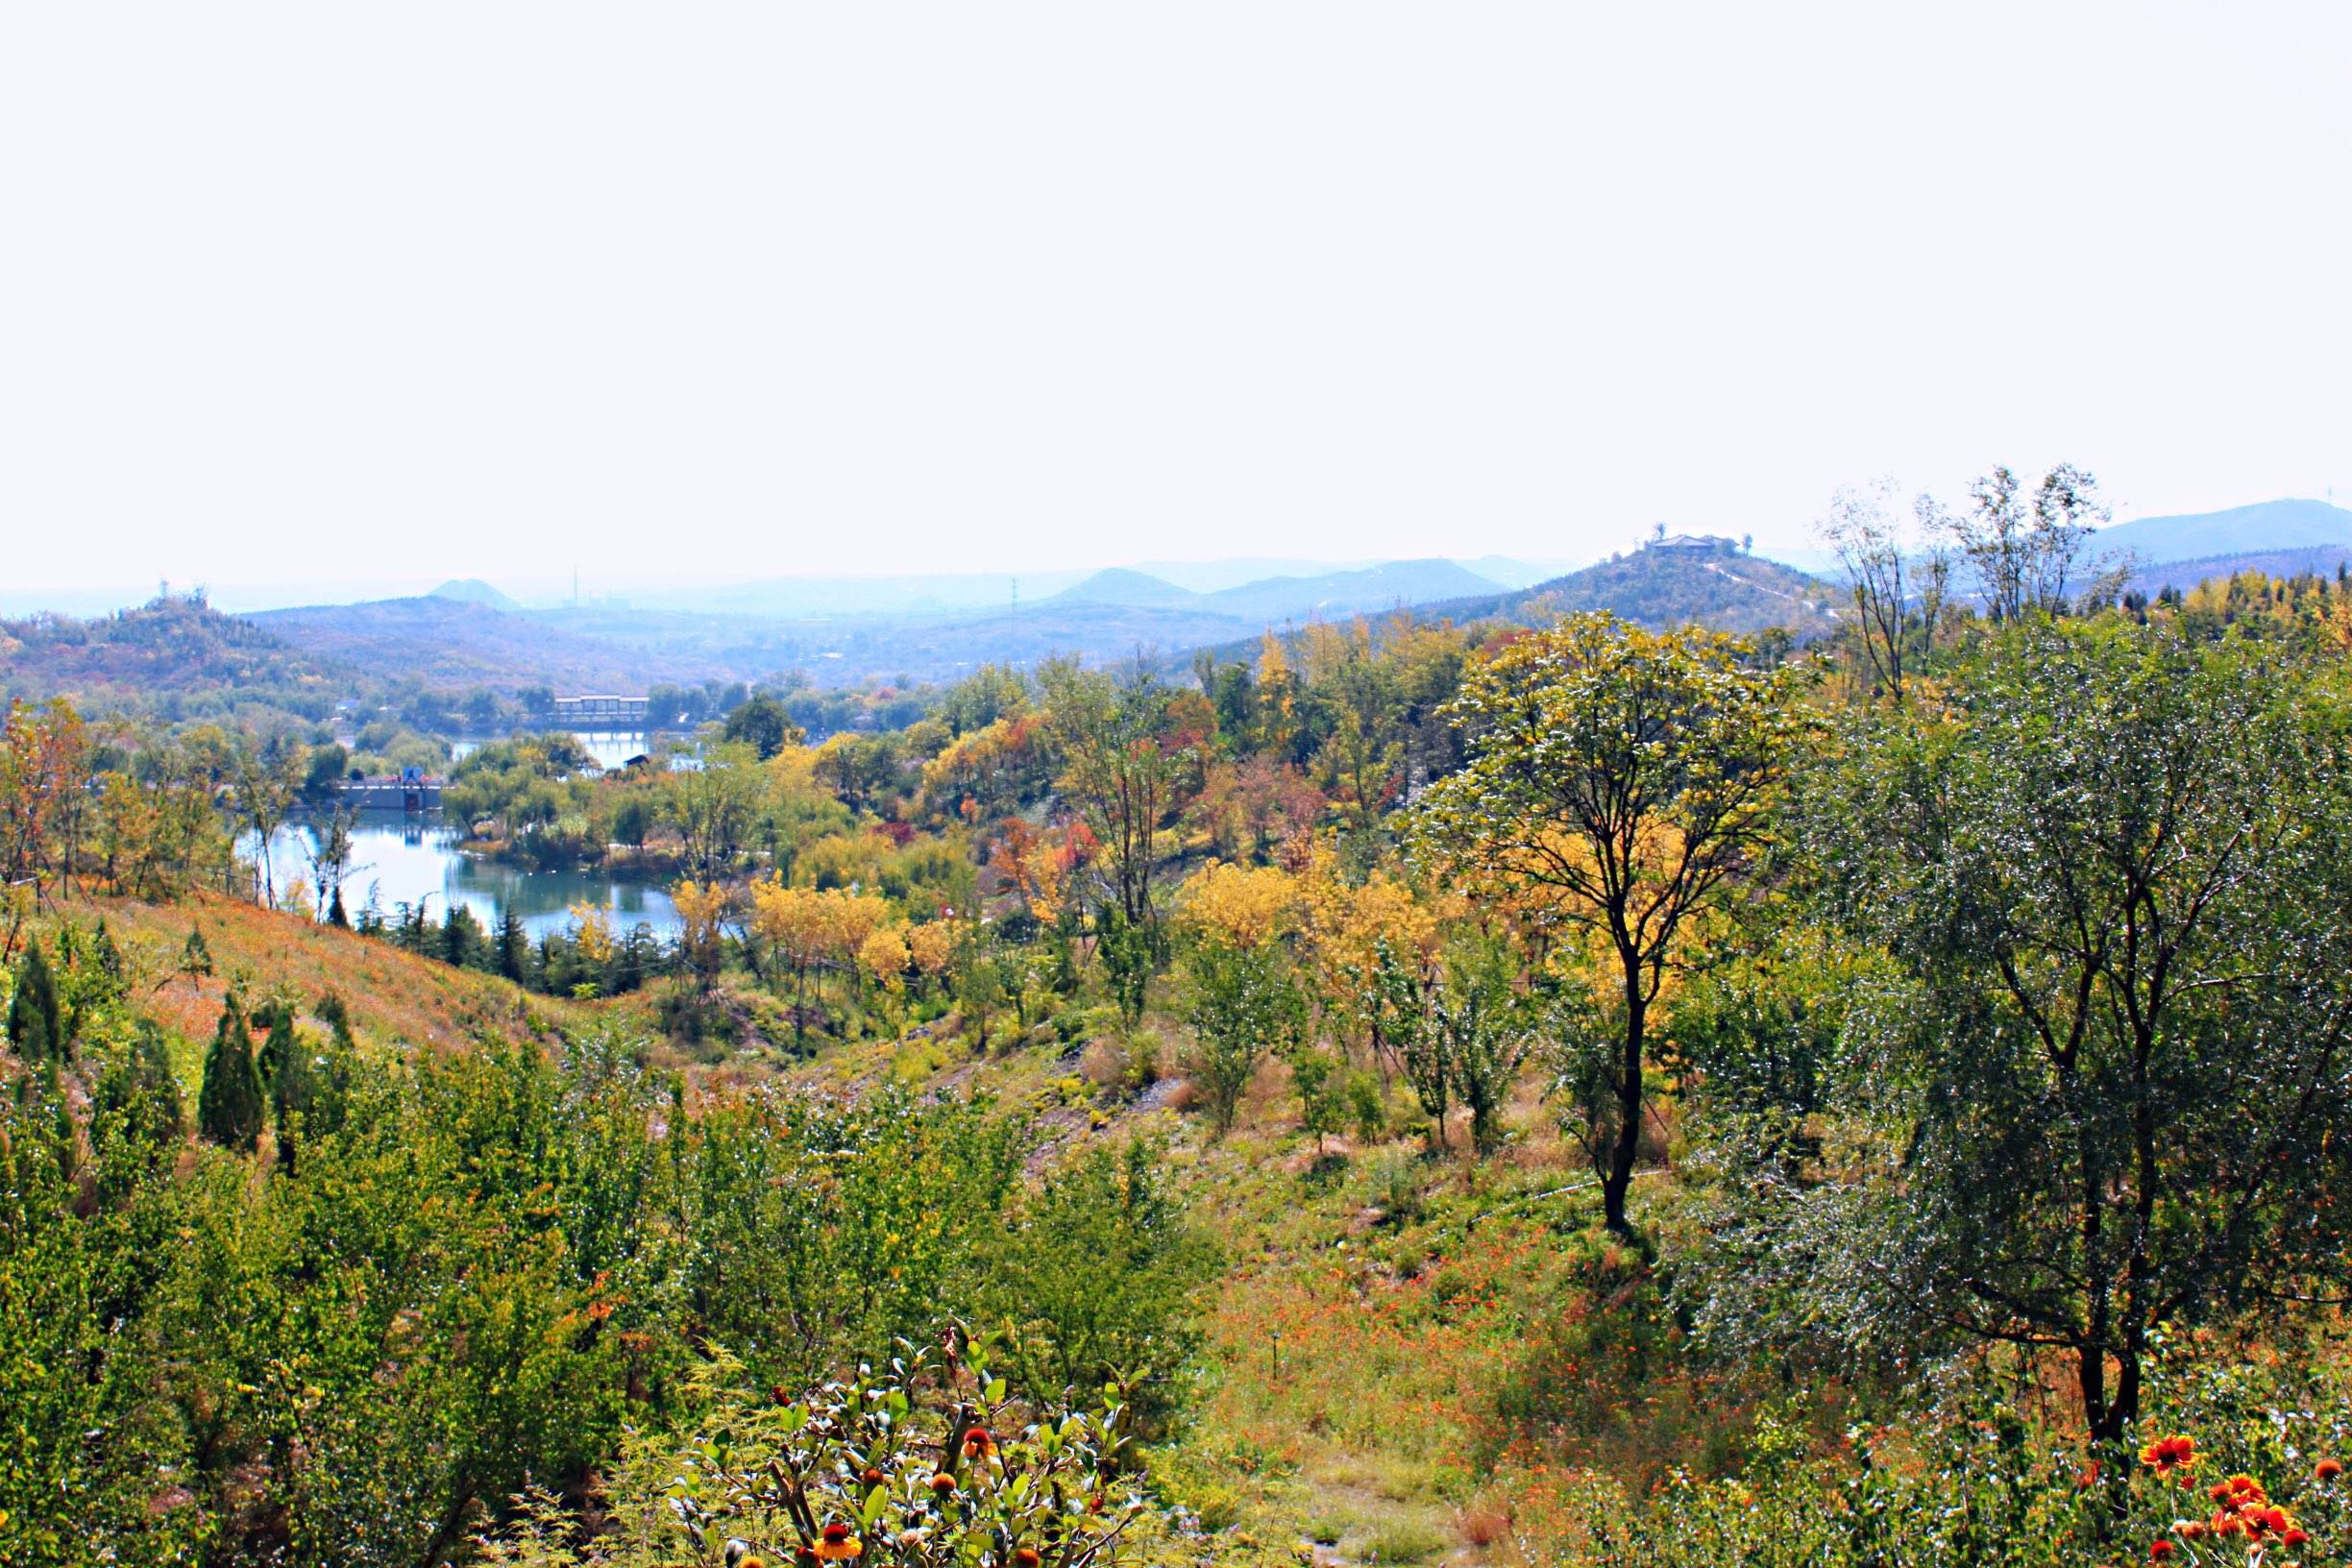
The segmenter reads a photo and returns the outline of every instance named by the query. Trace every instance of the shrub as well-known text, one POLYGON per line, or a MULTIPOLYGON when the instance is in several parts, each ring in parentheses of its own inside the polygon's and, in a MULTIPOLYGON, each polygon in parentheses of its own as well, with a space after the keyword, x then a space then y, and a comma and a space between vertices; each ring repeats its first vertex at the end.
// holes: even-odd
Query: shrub
MULTIPOLYGON (((1101 1568, 1141 1560, 1154 1517, 1125 1481, 1125 1410, 1114 1404, 1045 1420, 1016 1401, 976 1350, 963 1344, 955 1357, 904 1349, 878 1371, 866 1367, 793 1400, 760 1401, 734 1389, 715 1389, 704 1417, 683 1436, 639 1436, 630 1443, 602 1507, 615 1528, 599 1542, 599 1561, 622 1568, 676 1562, 781 1565, 797 1560, 924 1568, 990 1562, 1004 1568, 1101 1568)), ((536 1566, 576 1563, 575 1524, 551 1494, 540 1493, 522 1520, 491 1548, 490 1561, 536 1566)), ((731 1369, 722 1360, 705 1385, 731 1369)))

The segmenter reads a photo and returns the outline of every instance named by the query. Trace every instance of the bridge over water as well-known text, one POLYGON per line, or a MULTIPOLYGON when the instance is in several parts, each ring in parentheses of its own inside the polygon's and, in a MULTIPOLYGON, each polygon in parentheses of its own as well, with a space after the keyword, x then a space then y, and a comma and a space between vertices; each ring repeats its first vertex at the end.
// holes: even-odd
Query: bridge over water
POLYGON ((412 769, 396 775, 385 775, 347 781, 340 788, 343 802, 359 809, 419 813, 439 810, 445 780, 412 769))

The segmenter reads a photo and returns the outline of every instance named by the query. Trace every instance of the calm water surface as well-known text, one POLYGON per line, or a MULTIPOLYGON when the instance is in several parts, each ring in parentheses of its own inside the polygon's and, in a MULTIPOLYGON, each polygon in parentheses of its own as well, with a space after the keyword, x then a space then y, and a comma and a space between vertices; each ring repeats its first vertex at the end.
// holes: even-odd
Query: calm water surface
MULTIPOLYGON (((649 736, 642 731, 570 731, 600 767, 608 771, 620 768, 631 757, 650 753, 649 736)), ((459 737, 452 742, 452 762, 460 761, 491 741, 507 738, 503 736, 459 737)))
MULTIPOLYGON (((354 832, 353 870, 344 884, 344 904, 355 919, 371 898, 387 918, 404 902, 413 906, 425 899, 429 919, 438 921, 451 902, 465 904, 487 930, 510 910, 519 916, 534 939, 570 926, 570 906, 581 902, 609 911, 617 932, 644 921, 661 938, 674 937, 680 925, 674 903, 659 886, 647 879, 605 871, 531 871, 521 867, 466 855, 457 849, 457 830, 435 816, 365 811, 354 832)), ((315 831, 306 822, 282 828, 271 845, 278 886, 308 873, 308 852, 316 846, 315 831)), ((250 858, 256 846, 250 841, 240 847, 250 858)))

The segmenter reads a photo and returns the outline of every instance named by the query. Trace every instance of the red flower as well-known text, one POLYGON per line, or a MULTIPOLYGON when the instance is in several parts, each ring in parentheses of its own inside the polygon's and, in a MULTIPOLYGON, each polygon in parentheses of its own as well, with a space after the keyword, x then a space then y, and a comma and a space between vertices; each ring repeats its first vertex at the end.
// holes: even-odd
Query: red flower
POLYGON ((2177 1548, 2172 1541, 2159 1538, 2151 1542, 2148 1549, 2150 1559, 2161 1561, 2172 1556, 2177 1548))
POLYGON ((2184 1434, 2157 1438, 2141 1451, 2141 1461, 2161 1476, 2193 1466, 2196 1461, 2193 1439, 2184 1434))
POLYGON ((943 1498, 956 1491, 957 1483, 954 1477, 944 1472, 935 1474, 931 1479, 930 1485, 936 1494, 943 1498))
POLYGON ((2340 1461, 2329 1457, 2318 1461, 2314 1470, 2315 1479, 2322 1482, 2335 1479, 2343 1473, 2344 1467, 2340 1461))

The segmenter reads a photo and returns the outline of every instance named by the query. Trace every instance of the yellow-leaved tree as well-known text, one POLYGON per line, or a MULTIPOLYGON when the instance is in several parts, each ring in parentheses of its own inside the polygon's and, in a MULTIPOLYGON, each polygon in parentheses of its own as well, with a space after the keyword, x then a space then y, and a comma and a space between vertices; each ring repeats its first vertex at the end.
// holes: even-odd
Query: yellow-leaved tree
POLYGON ((1682 963, 1694 918, 1727 901, 1774 831, 1776 804, 1806 725, 1790 698, 1795 673, 1752 668, 1748 644, 1699 628, 1656 634, 1593 612, 1515 639, 1468 671, 1460 693, 1444 711, 1464 735, 1466 765, 1425 792, 1413 826, 1422 852, 1467 885, 1547 894, 1559 917, 1592 931, 1606 946, 1613 994, 1600 998, 1616 1033, 1581 1079, 1589 1142, 1602 1177, 1606 1224, 1629 1235, 1627 1201, 1640 1136, 1650 1011, 1669 971, 1682 963))

